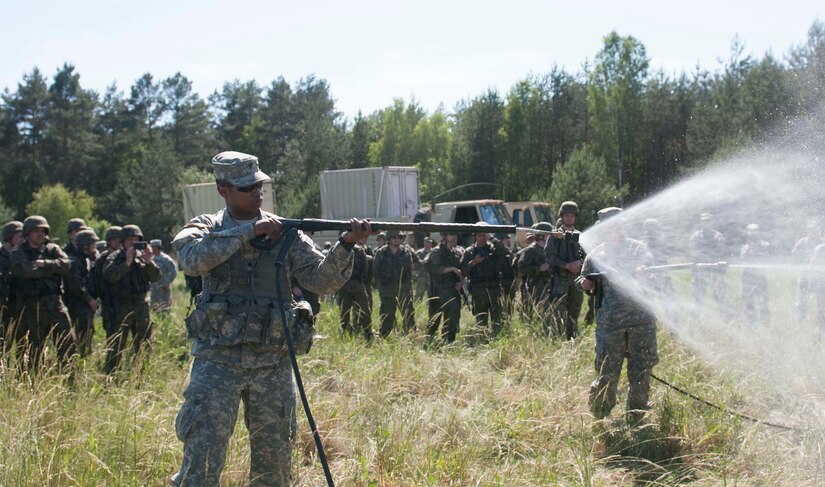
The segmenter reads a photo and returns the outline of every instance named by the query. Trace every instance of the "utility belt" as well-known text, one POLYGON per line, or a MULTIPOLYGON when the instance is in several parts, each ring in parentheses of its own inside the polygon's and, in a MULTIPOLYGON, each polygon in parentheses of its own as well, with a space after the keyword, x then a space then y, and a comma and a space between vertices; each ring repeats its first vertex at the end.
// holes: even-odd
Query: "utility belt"
POLYGON ((208 299, 199 303, 185 321, 188 334, 193 340, 204 341, 215 347, 228 347, 245 344, 251 344, 263 346, 275 352, 288 352, 281 309, 284 309, 296 354, 307 354, 311 348, 314 331, 314 320, 309 303, 283 302, 277 299, 266 297, 253 297, 237 295, 209 295, 208 299))

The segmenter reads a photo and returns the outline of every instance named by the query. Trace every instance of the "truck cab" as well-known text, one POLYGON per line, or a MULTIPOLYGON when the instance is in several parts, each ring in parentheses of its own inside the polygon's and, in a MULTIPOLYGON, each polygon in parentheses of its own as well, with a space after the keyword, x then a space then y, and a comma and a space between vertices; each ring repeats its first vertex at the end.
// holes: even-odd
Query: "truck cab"
MULTIPOLYGON (((460 223, 473 224, 483 221, 491 225, 512 225, 513 223, 509 213, 501 200, 485 199, 481 200, 472 200, 436 203, 433 209, 432 222, 443 223, 460 223)), ((473 242, 473 234, 460 234, 459 239, 459 245, 466 247, 473 242)))
MULTIPOLYGON (((526 228, 530 228, 533 224, 541 222, 547 222, 555 226, 555 219, 549 203, 541 202, 525 201, 527 202, 508 202, 503 203, 516 226, 526 228)), ((519 230, 516 236, 517 245, 522 248, 527 246, 526 235, 527 231, 519 230)))

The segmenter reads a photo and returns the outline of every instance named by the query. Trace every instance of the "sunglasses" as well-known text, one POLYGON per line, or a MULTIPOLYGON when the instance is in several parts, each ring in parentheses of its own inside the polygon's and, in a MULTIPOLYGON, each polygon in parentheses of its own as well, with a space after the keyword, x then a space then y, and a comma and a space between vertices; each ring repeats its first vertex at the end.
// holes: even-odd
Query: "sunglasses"
POLYGON ((240 187, 239 186, 235 186, 235 187, 238 192, 249 193, 256 189, 261 190, 263 185, 263 180, 252 185, 240 187))

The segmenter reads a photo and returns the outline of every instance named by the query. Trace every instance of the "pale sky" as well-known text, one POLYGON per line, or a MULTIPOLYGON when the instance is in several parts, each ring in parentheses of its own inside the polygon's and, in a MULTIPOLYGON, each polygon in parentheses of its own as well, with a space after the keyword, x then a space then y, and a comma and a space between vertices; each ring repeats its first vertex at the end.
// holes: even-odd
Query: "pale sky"
POLYGON ((803 44, 814 20, 825 20, 825 2, 800 0, 735 2, 698 0, 677 2, 655 1, 477 1, 419 0, 413 2, 354 0, 291 1, 217 0, 113 0, 75 1, 1 0, 5 41, 0 58, 0 89, 12 90, 35 65, 50 79, 64 61, 75 65, 83 87, 102 91, 114 81, 124 93, 142 73, 150 72, 158 81, 179 71, 193 82, 195 90, 204 98, 230 80, 256 80, 265 87, 280 75, 292 84, 311 74, 328 81, 338 110, 351 118, 359 109, 367 114, 391 104, 394 98, 415 99, 431 113, 442 103, 449 112, 459 100, 477 96, 492 87, 503 95, 518 81, 532 74, 546 74, 555 64, 575 73, 600 50, 603 36, 612 31, 636 37, 646 46, 652 70, 663 69, 669 74, 692 70, 697 64, 712 70, 719 66, 719 59, 728 57, 732 40, 738 35, 749 53, 759 58, 769 51, 781 59, 792 46, 803 44))

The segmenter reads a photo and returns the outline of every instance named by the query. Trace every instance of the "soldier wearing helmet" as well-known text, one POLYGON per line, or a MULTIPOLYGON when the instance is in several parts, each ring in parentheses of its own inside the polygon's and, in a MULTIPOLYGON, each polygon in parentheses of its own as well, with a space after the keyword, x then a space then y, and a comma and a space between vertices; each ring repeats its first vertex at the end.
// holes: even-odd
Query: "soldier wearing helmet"
POLYGON ((176 265, 174 261, 169 255, 162 251, 162 241, 159 239, 152 239, 149 244, 153 255, 153 261, 160 271, 160 278, 156 281, 151 283, 150 288, 151 304, 154 309, 165 313, 170 311, 172 306, 171 285, 177 274, 176 265))
POLYGON ((67 225, 67 231, 68 241, 63 248, 64 252, 70 257, 78 251, 78 248, 74 239, 79 231, 89 228, 86 225, 85 220, 81 218, 71 218, 67 225))
POLYGON ((92 229, 85 229, 77 232, 73 238, 75 252, 70 257, 70 266, 69 273, 65 280, 65 301, 76 335, 78 353, 82 356, 88 355, 91 351, 94 332, 93 319, 98 306, 93 283, 92 266, 96 256, 95 244, 99 238, 92 229))
POLYGON ((17 291, 15 309, 15 315, 20 317, 16 327, 17 354, 22 366, 36 371, 39 366, 42 351, 46 341, 50 336, 55 344, 61 366, 68 366, 76 349, 75 335, 70 325, 70 319, 61 297, 63 291, 62 282, 69 270, 69 257, 55 244, 49 242, 48 237, 50 227, 44 217, 33 215, 25 219, 22 226, 23 242, 12 250, 10 257, 11 272, 16 282, 17 291))
POLYGON ((106 334, 107 342, 111 341, 111 337, 117 332, 119 327, 116 324, 114 302, 111 290, 111 286, 106 282, 103 276, 103 268, 109 254, 119 249, 121 245, 120 234, 122 227, 118 226, 112 226, 107 228, 104 234, 104 239, 106 247, 102 250, 93 262, 91 272, 93 293, 100 301, 103 328, 106 334))
MULTIPOLYGON (((770 320, 769 297, 769 289, 767 272, 763 269, 752 267, 745 267, 741 275, 741 294, 744 305, 747 324, 752 327, 758 324, 766 325, 770 320)), ((772 245, 760 237, 759 225, 752 223, 746 226, 746 242, 740 249, 740 260, 750 264, 766 263, 773 253, 772 245)))
POLYGON ((460 292, 463 285, 463 275, 460 269, 460 265, 463 249, 457 245, 459 235, 455 232, 441 232, 441 243, 433 249, 425 263, 429 268, 431 279, 431 292, 429 304, 429 318, 427 332, 428 340, 432 341, 440 326, 444 342, 450 343, 454 342, 459 329, 461 306, 461 297, 460 292))
POLYGON ((553 305, 553 322, 552 333, 557 336, 563 336, 570 341, 578 336, 578 321, 583 301, 583 293, 575 286, 575 281, 579 274, 582 262, 586 254, 579 243, 580 231, 574 227, 579 210, 577 204, 573 201, 565 201, 559 207, 559 231, 565 234, 564 238, 551 238, 545 247, 546 258, 551 267, 550 301, 553 305))
MULTIPOLYGON (((821 225, 818 221, 813 220, 806 223, 806 235, 795 242, 792 252, 793 259, 796 263, 802 265, 809 265, 815 248, 824 243, 821 225)), ((795 304, 796 308, 796 317, 800 322, 806 317, 811 296, 815 294, 810 277, 810 273, 802 271, 798 279, 798 297, 795 304)))
POLYGON ((141 229, 136 225, 131 224, 123 226, 120 232, 121 248, 107 255, 103 268, 103 278, 110 287, 115 310, 114 323, 117 331, 109 340, 106 361, 104 367, 106 373, 111 374, 118 367, 125 345, 130 334, 133 336, 132 349, 135 354, 139 353, 142 345, 150 339, 152 331, 150 311, 147 294, 150 289, 150 283, 159 279, 160 271, 153 261, 151 252, 147 248, 141 229), (138 244, 143 249, 137 249, 138 244))
POLYGON ((376 251, 373 263, 373 268, 380 299, 379 317, 380 325, 379 332, 382 337, 386 337, 394 329, 396 322, 396 309, 400 310, 402 316, 404 333, 408 333, 415 330, 413 295, 413 270, 419 262, 413 250, 403 243, 404 233, 396 230, 390 230, 386 232, 387 244, 376 251))
MULTIPOLYGON (((482 230, 474 234, 474 243, 465 249, 460 264, 461 273, 468 282, 468 288, 472 297, 472 310, 476 323, 475 333, 485 339, 497 336, 501 330, 501 292, 505 253, 500 243, 496 245, 490 241, 490 233, 482 230)), ((483 226, 485 222, 476 223, 483 226)))
POLYGON ((530 227, 539 232, 531 232, 533 236, 533 242, 522 250, 517 257, 518 261, 518 273, 523 276, 525 288, 527 295, 527 307, 529 313, 535 313, 544 324, 545 330, 548 330, 553 317, 549 315, 550 303, 549 297, 550 267, 545 251, 546 244, 549 237, 546 233, 555 230, 549 222, 539 222, 530 227))
POLYGON ((14 311, 10 306, 12 303, 12 290, 15 289, 10 270, 10 254, 13 248, 23 242, 22 226, 22 222, 16 221, 11 221, 2 226, 2 245, 0 248, 0 342, 3 342, 3 351, 8 352, 6 346, 10 344, 12 338, 5 335, 11 328, 7 326, 11 322, 14 311))
MULTIPOLYGON (((693 262, 702 263, 717 262, 725 258, 725 247, 726 243, 724 235, 713 228, 714 224, 713 216, 706 212, 700 215, 700 228, 689 237, 689 247, 693 262)), ((719 313, 725 315, 725 282, 724 278, 725 268, 721 266, 694 266, 692 270, 694 300, 699 310, 706 293, 710 291, 717 303, 719 313)))

